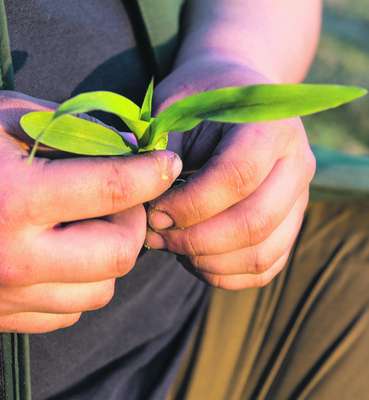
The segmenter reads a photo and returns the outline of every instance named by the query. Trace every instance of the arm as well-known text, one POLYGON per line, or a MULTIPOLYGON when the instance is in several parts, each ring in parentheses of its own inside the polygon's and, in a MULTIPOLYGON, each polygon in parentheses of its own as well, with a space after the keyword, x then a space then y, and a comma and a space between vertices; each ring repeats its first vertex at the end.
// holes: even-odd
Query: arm
POLYGON ((318 0, 301 1, 289 0, 276 1, 272 0, 199 0, 189 0, 185 24, 185 37, 176 64, 178 66, 206 56, 222 58, 241 63, 245 63, 277 82, 296 82, 303 79, 314 56, 320 33, 322 2, 318 0))

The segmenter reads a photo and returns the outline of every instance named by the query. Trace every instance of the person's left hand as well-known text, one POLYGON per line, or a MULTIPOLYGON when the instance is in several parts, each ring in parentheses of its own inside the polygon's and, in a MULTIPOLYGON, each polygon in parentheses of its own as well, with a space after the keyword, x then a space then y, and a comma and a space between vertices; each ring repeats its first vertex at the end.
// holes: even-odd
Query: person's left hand
MULTIPOLYGON (((283 269, 300 228, 308 201, 309 185, 315 171, 315 162, 300 118, 283 121, 240 125, 205 123, 189 134, 171 134, 171 149, 177 151, 184 160, 185 170, 198 169, 184 185, 174 188, 152 203, 148 213, 150 228, 145 239, 148 246, 155 249, 167 249, 172 252, 188 256, 195 270, 200 273, 207 282, 217 287, 233 290, 266 285, 283 269)), ((201 91, 222 87, 263 83, 270 83, 269 79, 247 67, 221 62, 210 62, 206 59, 192 64, 186 64, 176 70, 158 86, 156 99, 160 110, 179 98, 201 91)))

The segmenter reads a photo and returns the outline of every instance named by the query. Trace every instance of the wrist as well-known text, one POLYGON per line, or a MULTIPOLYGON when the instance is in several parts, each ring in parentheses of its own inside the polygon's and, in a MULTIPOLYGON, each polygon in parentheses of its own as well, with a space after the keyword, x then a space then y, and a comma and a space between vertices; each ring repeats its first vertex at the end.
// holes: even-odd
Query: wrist
POLYGON ((219 52, 207 52, 200 56, 189 59, 181 63, 175 65, 171 74, 176 80, 179 85, 181 83, 190 90, 197 91, 211 90, 224 87, 239 86, 245 86, 259 84, 279 83, 276 80, 267 75, 262 71, 251 61, 249 63, 244 60, 241 61, 234 57, 227 56, 219 52))
POLYGON ((236 59, 224 57, 218 53, 210 52, 175 65, 172 71, 160 84, 157 88, 155 94, 155 108, 156 112, 163 110, 176 101, 199 92, 207 91, 225 87, 254 85, 276 83, 253 66, 246 63, 241 63, 236 59))
POLYGON ((200 66, 212 64, 235 66, 256 71, 265 77, 268 82, 279 83, 284 82, 283 74, 280 64, 277 62, 278 58, 273 56, 273 52, 268 48, 267 43, 262 43, 263 37, 261 36, 254 40, 245 32, 240 29, 210 28, 205 26, 198 29, 188 32, 184 38, 175 61, 174 69, 180 68, 185 65, 191 64, 195 64, 200 66), (250 37, 247 42, 247 46, 245 46, 245 37, 250 37), (238 46, 237 43, 243 43, 243 45, 238 46), (223 37, 223 40, 218 39, 223 37))

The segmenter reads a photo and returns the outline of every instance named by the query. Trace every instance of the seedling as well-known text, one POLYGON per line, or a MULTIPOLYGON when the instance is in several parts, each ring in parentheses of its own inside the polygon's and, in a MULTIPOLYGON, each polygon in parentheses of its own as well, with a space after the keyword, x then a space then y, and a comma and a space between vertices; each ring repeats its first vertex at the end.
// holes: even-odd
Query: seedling
POLYGON ((39 143, 66 152, 90 156, 118 156, 135 154, 150 151, 167 149, 169 132, 188 132, 205 120, 226 123, 247 123, 276 120, 308 115, 340 106, 365 95, 367 91, 359 87, 334 85, 292 84, 269 84, 239 87, 229 87, 204 92, 187 97, 174 103, 154 117, 152 115, 152 103, 155 86, 151 80, 141 107, 122 95, 106 91, 89 92, 78 95, 64 102, 53 112, 42 111, 26 113, 20 120, 21 127, 35 142, 29 158, 32 162, 39 143), (96 123, 75 115, 96 110, 112 113, 119 117, 133 134, 132 137, 121 135, 115 131, 96 123))

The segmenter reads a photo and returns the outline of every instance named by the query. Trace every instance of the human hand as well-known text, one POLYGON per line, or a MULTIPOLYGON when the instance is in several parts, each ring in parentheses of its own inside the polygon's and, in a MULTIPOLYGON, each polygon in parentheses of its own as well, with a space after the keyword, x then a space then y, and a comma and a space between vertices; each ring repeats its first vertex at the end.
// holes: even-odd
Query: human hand
MULTIPOLYGON (((182 155, 186 170, 198 169, 183 186, 174 188, 153 202, 149 211, 149 223, 152 229, 148 231, 146 243, 154 249, 165 248, 173 252, 188 256, 194 268, 211 284, 217 287, 233 290, 266 285, 283 269, 300 228, 308 200, 309 184, 315 172, 315 162, 302 124, 299 118, 275 122, 239 125, 205 123, 189 135, 172 135, 172 148, 182 155)), ((172 73, 157 89, 159 108, 164 108, 177 99, 199 91, 228 86, 270 83, 267 78, 247 67, 221 61, 203 59, 197 62, 184 64, 172 73)))
POLYGON ((107 304, 113 296, 115 279, 128 273, 134 265, 145 238, 146 226, 146 214, 142 204, 157 197, 171 186, 181 169, 179 157, 170 152, 161 152, 125 158, 82 158, 51 160, 36 157, 31 165, 27 163, 27 144, 17 121, 26 112, 43 109, 55 109, 55 104, 42 101, 17 93, 2 91, 0 95, 0 323, 0 332, 44 333, 72 325, 78 321, 82 312, 100 308, 107 304))

